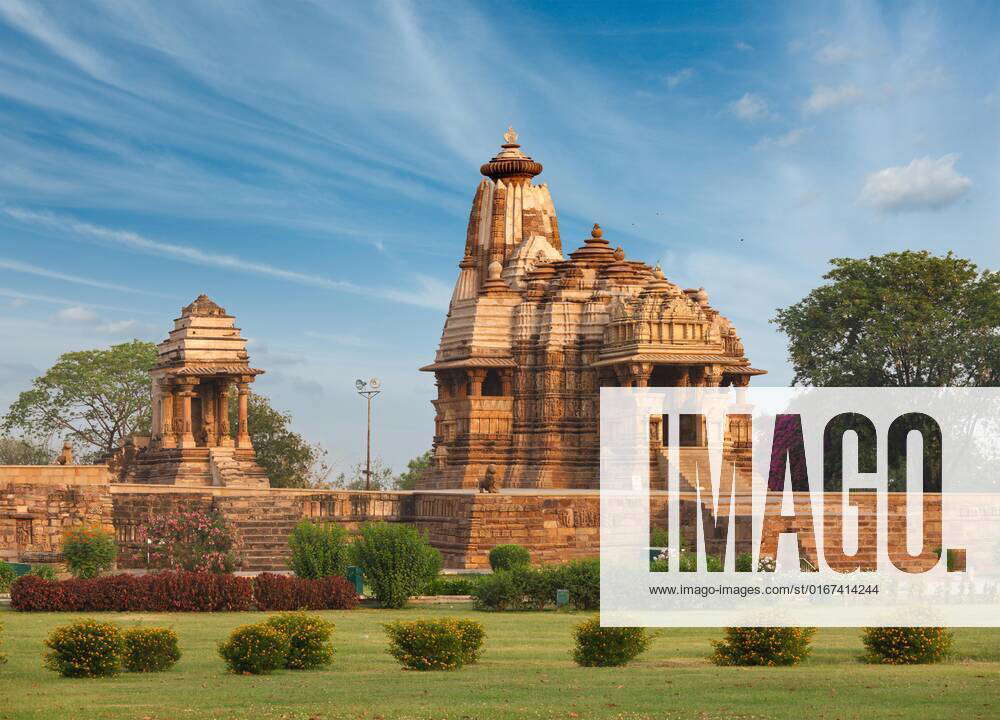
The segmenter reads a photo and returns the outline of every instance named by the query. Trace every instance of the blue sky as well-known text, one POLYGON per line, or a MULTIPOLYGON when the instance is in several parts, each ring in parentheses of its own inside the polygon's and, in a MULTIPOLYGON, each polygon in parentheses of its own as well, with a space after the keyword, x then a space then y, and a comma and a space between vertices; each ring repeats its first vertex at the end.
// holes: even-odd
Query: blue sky
POLYGON ((269 371, 256 385, 342 468, 364 457, 364 403, 352 390, 355 377, 383 377, 386 392, 376 400, 376 450, 396 469, 430 445, 433 379, 415 369, 432 360, 460 254, 479 166, 495 152, 508 123, 518 128, 525 151, 545 165, 567 251, 576 248, 594 221, 632 257, 661 264, 670 280, 707 289, 713 304, 737 324, 754 365, 771 371, 762 384, 786 385, 791 379, 783 339, 768 322, 775 308, 794 302, 819 282, 828 259, 908 248, 955 251, 989 268, 1000 266, 1000 121, 1000 3, 713 3, 709 4, 305 2, 43 2, 0 0, 0 405, 5 406, 62 352, 139 338, 160 341, 183 304, 205 291, 239 318, 254 364, 269 371))

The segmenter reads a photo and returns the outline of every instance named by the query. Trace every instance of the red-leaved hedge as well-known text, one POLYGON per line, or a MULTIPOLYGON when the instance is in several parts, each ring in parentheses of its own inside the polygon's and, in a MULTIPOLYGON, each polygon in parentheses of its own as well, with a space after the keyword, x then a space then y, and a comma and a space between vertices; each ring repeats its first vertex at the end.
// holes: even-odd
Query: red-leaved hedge
POLYGON ((253 578, 221 574, 178 571, 143 575, 119 574, 84 580, 78 579, 55 581, 29 575, 20 578, 11 586, 11 608, 22 611, 92 612, 96 611, 199 612, 287 609, 350 609, 358 605, 353 586, 344 578, 337 577, 309 580, 267 574, 253 578), (271 578, 293 581, 289 583, 276 582, 271 578))
POLYGON ((271 573, 261 573, 254 578, 254 592, 255 602, 259 610, 296 610, 351 609, 357 606, 357 597, 354 585, 341 576, 331 576, 315 579, 302 578, 271 573))

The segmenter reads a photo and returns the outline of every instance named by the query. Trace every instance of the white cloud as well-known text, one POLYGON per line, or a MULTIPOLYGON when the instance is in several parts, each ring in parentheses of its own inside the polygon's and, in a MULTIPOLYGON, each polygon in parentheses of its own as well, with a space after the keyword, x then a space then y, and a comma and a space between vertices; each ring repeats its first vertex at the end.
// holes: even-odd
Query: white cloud
POLYGON ((736 49, 744 52, 752 51, 755 49, 751 45, 743 41, 738 41, 734 44, 736 49))
POLYGON ((96 326, 95 330, 100 333, 110 335, 133 334, 138 327, 138 323, 134 320, 123 320, 121 321, 110 321, 104 322, 96 326))
POLYGON ((672 89, 692 78, 694 74, 693 68, 687 67, 666 76, 665 81, 668 88, 672 89))
POLYGON ((99 315, 92 310, 79 306, 72 306, 63 309, 57 312, 54 319, 58 322, 66 324, 71 324, 94 325, 100 321, 99 315))
POLYGON ((779 136, 768 136, 761 139, 755 146, 757 149, 765 149, 773 147, 778 148, 785 148, 793 146, 800 142, 807 131, 803 128, 794 128, 779 136))
POLYGON ((857 103, 864 97, 860 89, 852 83, 846 83, 836 87, 820 85, 815 87, 803 106, 804 111, 808 114, 814 114, 838 107, 857 103))
POLYGON ((826 45, 817 52, 816 59, 820 62, 826 64, 837 64, 859 59, 863 56, 859 51, 851 47, 841 44, 831 43, 826 45))
POLYGON ((734 115, 742 120, 753 122, 768 117, 770 113, 767 101, 762 97, 753 93, 747 92, 739 99, 731 103, 729 107, 731 111, 734 115))
POLYGON ((908 165, 889 167, 871 174, 867 177, 860 195, 860 202, 883 212, 896 212, 940 209, 956 201, 972 187, 972 181, 958 172, 954 166, 958 156, 954 154, 948 154, 936 159, 926 156, 912 160, 908 165))
POLYGON ((40 213, 7 206, 1 212, 20 222, 48 227, 91 238, 104 243, 143 253, 198 265, 220 268, 238 272, 268 276, 294 283, 398 301, 417 306, 441 309, 448 307, 450 292, 439 280, 424 276, 415 276, 419 287, 412 291, 360 286, 352 282, 337 280, 318 275, 285 269, 269 264, 245 259, 235 255, 207 252, 194 247, 153 240, 134 232, 103 227, 69 218, 47 213, 40 213))
POLYGON ((8 306, 15 309, 20 308, 27 305, 28 301, 26 299, 18 297, 12 299, 8 302, 8 306))
POLYGON ((121 292, 134 293, 160 297, 173 297, 165 294, 120 285, 56 271, 7 258, 0 258, 0 269, 29 274, 97 288, 121 292))

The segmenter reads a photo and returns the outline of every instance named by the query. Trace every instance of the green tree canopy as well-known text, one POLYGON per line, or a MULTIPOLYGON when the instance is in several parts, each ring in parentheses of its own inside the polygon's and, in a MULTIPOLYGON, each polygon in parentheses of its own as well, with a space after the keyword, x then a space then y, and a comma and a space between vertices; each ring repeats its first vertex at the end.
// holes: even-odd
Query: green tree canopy
MULTIPOLYGON (((253 392, 249 397, 248 408, 248 422, 250 438, 255 450, 257 462, 265 471, 272 487, 315 487, 323 485, 330 471, 325 460, 327 452, 319 445, 308 443, 300 434, 291 430, 291 416, 274 409, 267 397, 253 392)), ((236 428, 238 424, 238 413, 237 398, 234 392, 230 397, 230 427, 236 428)))
POLYGON ((30 437, 47 437, 56 433, 71 438, 91 450, 94 455, 110 454, 131 435, 148 433, 150 424, 150 380, 147 372, 155 364, 156 350, 153 344, 134 340, 105 349, 89 350, 63 354, 51 368, 33 381, 32 388, 21 393, 0 423, 4 432, 17 430, 30 437))
POLYGON ((43 465, 50 464, 56 455, 46 445, 33 442, 25 438, 7 437, 0 437, 0 465, 43 465))
POLYGON ((432 463, 432 451, 429 450, 424 453, 410 460, 407 465, 407 470, 400 474, 396 479, 396 487, 401 490, 414 490, 418 482, 431 467, 432 463))
POLYGON ((834 268, 823 277, 828 281, 788 308, 778 309, 773 321, 789 338, 789 354, 795 373, 793 384, 812 386, 894 387, 899 386, 994 386, 1000 383, 1000 273, 978 269, 974 263, 951 254, 935 256, 926 251, 904 251, 861 259, 837 258, 830 261, 834 268))
MULTIPOLYGON (((371 478, 370 489, 374 491, 381 491, 394 489, 394 477, 392 468, 384 463, 380 457, 373 457, 371 461, 371 478)), ((365 473, 366 467, 364 461, 356 463, 349 473, 340 472, 332 483, 333 487, 351 490, 366 490, 365 473)))

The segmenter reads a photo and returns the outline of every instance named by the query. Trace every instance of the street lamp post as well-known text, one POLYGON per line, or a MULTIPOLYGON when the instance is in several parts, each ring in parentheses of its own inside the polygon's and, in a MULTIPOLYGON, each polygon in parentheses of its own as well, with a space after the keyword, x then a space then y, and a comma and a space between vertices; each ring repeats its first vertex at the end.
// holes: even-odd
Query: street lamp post
POLYGON ((366 453, 365 486, 366 491, 371 490, 371 411, 373 398, 381 392, 380 388, 381 384, 379 378, 373 377, 367 381, 359 379, 355 383, 358 394, 367 398, 367 430, 366 453))

